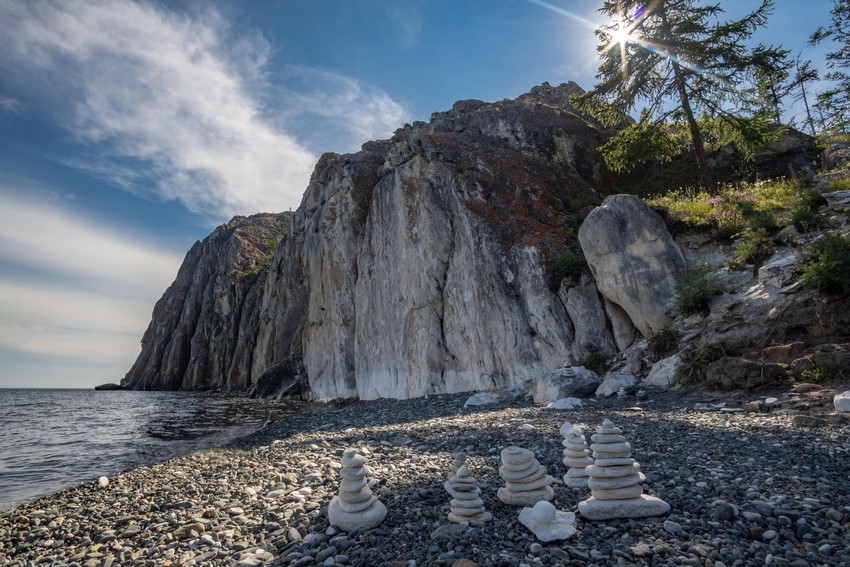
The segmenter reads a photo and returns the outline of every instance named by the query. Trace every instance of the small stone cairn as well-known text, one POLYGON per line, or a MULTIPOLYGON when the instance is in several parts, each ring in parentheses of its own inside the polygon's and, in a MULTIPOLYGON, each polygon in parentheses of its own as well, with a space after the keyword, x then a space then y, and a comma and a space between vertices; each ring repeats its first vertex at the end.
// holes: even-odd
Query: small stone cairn
POLYGON ((368 487, 366 477, 368 470, 365 466, 366 462, 365 457, 357 453, 356 449, 351 448, 345 450, 341 461, 342 466, 340 473, 342 478, 339 493, 331 501, 328 508, 328 517, 330 524, 344 531, 350 531, 361 528, 370 529, 380 524, 386 516, 388 510, 377 498, 368 487))
POLYGON ((563 479, 566 486, 572 488, 587 488, 588 478, 586 467, 593 464, 593 460, 590 456, 591 452, 587 447, 586 439, 581 427, 572 425, 567 421, 562 426, 560 431, 564 438, 562 443, 564 447, 563 454, 563 464, 569 468, 563 479))
POLYGON ((466 465, 467 457, 466 453, 458 452, 454 456, 444 487, 449 494, 452 494, 451 484, 453 479, 460 467, 466 465))
POLYGON ((486 511, 480 495, 481 491, 476 478, 472 476, 465 462, 458 469, 455 474, 450 476, 450 493, 452 497, 451 503, 451 510, 448 516, 449 521, 457 523, 480 521, 484 522, 492 520, 492 514, 486 511))
POLYGON ((580 514, 590 520, 605 520, 619 518, 638 518, 656 516, 666 513, 670 510, 669 504, 656 497, 643 494, 642 482, 644 478, 640 472, 640 465, 631 458, 631 446, 622 435, 622 431, 607 418, 591 438, 594 463, 586 468, 589 478, 588 483, 592 496, 578 504, 580 514))
POLYGON ((496 496, 505 504, 517 506, 532 506, 541 500, 550 501, 554 496, 554 490, 550 485, 555 482, 554 478, 548 475, 546 470, 535 457, 532 451, 514 446, 509 446, 501 452, 502 465, 499 469, 500 476, 505 480, 506 486, 499 489, 496 496))
POLYGON ((565 364, 562 369, 562 377, 567 378, 573 378, 576 376, 575 372, 572 367, 566 364, 565 364))

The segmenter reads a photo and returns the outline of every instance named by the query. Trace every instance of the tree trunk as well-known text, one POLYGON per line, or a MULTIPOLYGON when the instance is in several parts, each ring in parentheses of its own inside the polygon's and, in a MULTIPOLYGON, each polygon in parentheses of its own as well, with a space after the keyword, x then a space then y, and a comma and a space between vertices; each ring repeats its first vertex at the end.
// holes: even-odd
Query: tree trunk
MULTIPOLYGON (((682 107, 692 138, 693 147, 702 184, 706 191, 713 192, 715 188, 712 176, 706 158, 703 137, 693 113, 687 93, 686 85, 683 70, 674 57, 670 58, 674 73, 674 78, 682 107)), ((661 2, 655 7, 660 16, 665 36, 670 36, 666 12, 661 2)), ((671 49, 671 54, 676 55, 675 51, 671 49)), ((668 37, 664 39, 672 39, 668 37)))

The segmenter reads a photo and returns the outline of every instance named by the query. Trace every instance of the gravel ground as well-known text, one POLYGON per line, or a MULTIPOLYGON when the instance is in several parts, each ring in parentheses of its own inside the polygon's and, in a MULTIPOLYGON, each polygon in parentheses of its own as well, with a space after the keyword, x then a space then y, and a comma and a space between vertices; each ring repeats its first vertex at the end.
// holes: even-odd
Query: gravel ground
MULTIPOLYGON (((482 565, 688 565, 714 567, 747 565, 850 566, 850 426, 843 418, 806 422, 794 414, 827 413, 831 391, 777 395, 777 402, 749 405, 739 397, 696 392, 659 394, 635 407, 636 399, 589 402, 580 410, 554 412, 521 400, 463 409, 467 394, 403 401, 386 400, 305 406, 304 413, 274 423, 230 448, 205 451, 114 476, 104 488, 94 481, 0 514, 0 565, 234 565, 482 565), (645 491, 669 502, 673 510, 663 517, 593 523, 577 519, 577 534, 565 542, 541 543, 518 522, 519 508, 502 505, 497 499, 499 451, 510 444, 529 448, 556 479, 564 476, 559 429, 564 420, 584 426, 589 434, 606 417, 622 428, 646 474, 645 491), (373 530, 345 533, 329 527, 324 512, 339 486, 340 456, 349 446, 357 446, 370 462, 374 491, 390 510, 385 521, 373 530), (449 498, 442 486, 455 451, 466 451, 471 472, 480 480, 484 502, 495 518, 489 523, 466 526, 448 523, 449 498)), ((571 511, 588 493, 557 485, 553 505, 571 511)))

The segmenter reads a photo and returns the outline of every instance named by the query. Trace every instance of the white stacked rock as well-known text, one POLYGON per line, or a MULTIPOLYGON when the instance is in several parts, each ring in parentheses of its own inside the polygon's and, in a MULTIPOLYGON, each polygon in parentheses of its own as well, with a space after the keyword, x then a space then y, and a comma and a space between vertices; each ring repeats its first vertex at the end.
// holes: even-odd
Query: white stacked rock
POLYGON ((605 520, 619 518, 640 518, 660 515, 670 511, 670 505, 659 498, 643 494, 642 484, 644 477, 640 472, 640 465, 631 458, 631 446, 622 435, 622 431, 609 420, 605 420, 591 438, 594 463, 586 468, 589 478, 588 483, 592 496, 578 504, 580 514, 590 520, 605 520))
POLYGON ((593 460, 590 456, 591 452, 588 448, 585 436, 581 427, 572 425, 565 421, 560 430, 564 438, 562 443, 564 447, 563 454, 563 464, 568 467, 567 473, 563 478, 565 485, 571 488, 587 488, 588 479, 589 477, 586 471, 587 466, 593 464, 593 460))
POLYGON ((466 465, 467 455, 462 452, 457 452, 454 456, 447 478, 447 480, 444 484, 445 490, 450 494, 452 493, 451 484, 453 479, 460 467, 466 465))
POLYGON ((345 531, 352 531, 356 529, 370 529, 380 524, 387 515, 387 509, 376 497, 368 486, 366 478, 368 471, 365 457, 357 453, 356 449, 351 448, 344 451, 341 461, 342 466, 340 474, 342 478, 338 495, 331 500, 328 509, 328 518, 331 525, 345 531))
POLYGON ((506 486, 499 489, 497 493, 498 498, 505 504, 517 506, 532 506, 541 500, 550 501, 554 496, 554 490, 550 485, 555 482, 554 478, 548 475, 546 470, 535 457, 532 451, 511 445, 501 452, 502 465, 499 469, 500 476, 505 480, 506 486))
POLYGON ((466 464, 462 464, 451 478, 449 491, 452 497, 451 503, 451 510, 448 516, 449 521, 457 523, 480 521, 484 522, 492 520, 492 514, 486 511, 480 495, 481 491, 476 478, 472 476, 466 464))

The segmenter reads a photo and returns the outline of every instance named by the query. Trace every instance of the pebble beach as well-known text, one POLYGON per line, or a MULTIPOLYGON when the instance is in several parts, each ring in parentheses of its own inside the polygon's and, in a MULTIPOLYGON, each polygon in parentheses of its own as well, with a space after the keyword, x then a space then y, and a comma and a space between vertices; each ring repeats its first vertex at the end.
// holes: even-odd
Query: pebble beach
POLYGON ((830 397, 820 393, 780 396, 770 412, 756 395, 719 397, 712 393, 672 392, 643 399, 585 401, 583 408, 568 411, 547 409, 522 398, 476 407, 463 407, 470 394, 445 395, 404 401, 386 400, 306 405, 302 413, 273 423, 226 448, 202 451, 79 486, 0 513, 0 565, 76 565, 88 567, 182 565, 236 565, 501 566, 572 565, 576 566, 685 565, 712 567, 850 565, 850 424, 844 419, 821 419, 810 414, 825 413, 830 397), (560 510, 574 511, 590 491, 568 488, 560 480, 565 473, 559 429, 566 419, 591 434, 606 417, 623 430, 646 477, 644 492, 664 499, 672 507, 670 513, 654 518, 592 522, 577 517, 575 535, 565 541, 541 542, 517 520, 521 508, 502 504, 496 497, 501 449, 514 444, 531 450, 557 482, 552 503, 560 510), (327 506, 339 487, 340 458, 352 446, 369 461, 371 490, 388 508, 386 519, 376 528, 343 533, 327 523, 327 506), (468 467, 481 484, 481 497, 494 519, 485 523, 457 524, 447 521, 450 498, 443 486, 455 452, 466 451, 468 467))

